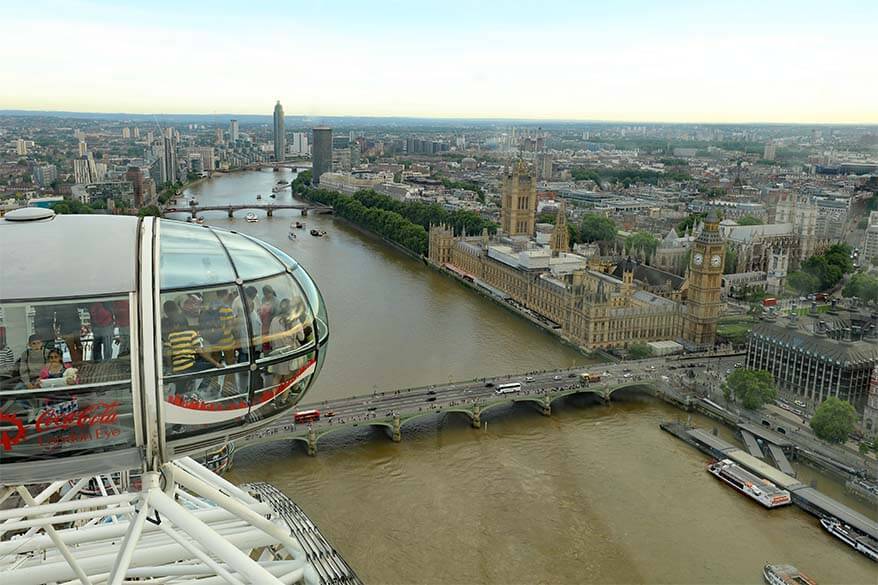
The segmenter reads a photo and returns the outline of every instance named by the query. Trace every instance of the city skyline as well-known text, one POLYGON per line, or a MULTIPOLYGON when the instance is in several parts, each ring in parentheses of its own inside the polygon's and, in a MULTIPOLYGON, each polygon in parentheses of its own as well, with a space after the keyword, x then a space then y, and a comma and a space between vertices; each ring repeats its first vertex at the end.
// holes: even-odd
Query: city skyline
POLYGON ((350 116, 690 123, 745 123, 868 124, 878 122, 878 108, 872 100, 878 81, 864 74, 860 56, 878 51, 869 27, 878 8, 853 1, 836 7, 832 30, 826 30, 818 3, 739 4, 734 12, 683 1, 657 8, 640 1, 609 7, 590 3, 508 8, 492 2, 412 10, 398 5, 359 6, 348 2, 329 8, 272 3, 263 10, 237 7, 173 6, 178 18, 169 26, 152 25, 151 13, 135 5, 84 2, 71 5, 37 1, 20 8, 1 25, 13 54, 3 77, 8 90, 0 100, 0 109, 183 114, 215 113, 262 114, 278 98, 290 116, 350 116), (193 68, 165 67, 183 55, 199 55, 209 45, 216 56, 193 68), (80 49, 73 53, 64 49, 73 26, 80 49), (44 42, 35 47, 27 36, 38 29, 44 42), (316 57, 322 66, 304 70, 316 57), (279 68, 292 70, 294 75, 278 75, 279 68), (228 43, 228 31, 233 29, 235 42, 228 43))

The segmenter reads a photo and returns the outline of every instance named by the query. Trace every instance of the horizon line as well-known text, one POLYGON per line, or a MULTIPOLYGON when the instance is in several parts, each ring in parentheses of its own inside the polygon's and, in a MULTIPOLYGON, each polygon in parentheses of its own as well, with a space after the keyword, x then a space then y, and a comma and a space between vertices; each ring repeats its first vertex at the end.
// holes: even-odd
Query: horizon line
MULTIPOLYGON (((319 115, 309 114, 292 114, 284 113, 285 118, 368 118, 380 120, 431 120, 454 121, 495 122, 513 122, 567 124, 637 124, 660 125, 706 125, 721 126, 744 125, 779 126, 878 126, 878 122, 815 122, 799 121, 791 122, 741 121, 711 122, 694 120, 689 121, 627 120, 571 118, 535 118, 487 117, 473 117, 436 115, 432 116, 417 115, 409 116, 398 115, 346 114, 319 115)), ((0 110, 0 115, 12 115, 19 114, 32 115, 37 114, 74 116, 78 114, 85 114, 95 116, 126 116, 227 117, 231 119, 238 117, 265 117, 270 119, 273 114, 245 113, 191 113, 149 112, 141 113, 118 111, 81 111, 8 108, 0 110)))

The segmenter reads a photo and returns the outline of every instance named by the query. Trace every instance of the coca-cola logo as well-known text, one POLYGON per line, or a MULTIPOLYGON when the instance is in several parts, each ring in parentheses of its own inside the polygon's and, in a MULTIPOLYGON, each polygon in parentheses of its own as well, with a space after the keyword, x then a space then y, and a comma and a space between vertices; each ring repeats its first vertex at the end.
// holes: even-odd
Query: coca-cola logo
POLYGON ((41 413, 35 421, 35 429, 37 433, 54 430, 67 430, 71 428, 85 428, 97 425, 112 425, 118 422, 119 401, 107 402, 102 402, 67 412, 62 412, 47 410, 41 413))
POLYGON ((14 434, 10 433, 6 430, 0 431, 0 443, 5 451, 10 451, 12 447, 22 441, 26 437, 25 427, 22 421, 14 414, 9 414, 0 412, 0 424, 10 424, 14 426, 15 430, 14 434))

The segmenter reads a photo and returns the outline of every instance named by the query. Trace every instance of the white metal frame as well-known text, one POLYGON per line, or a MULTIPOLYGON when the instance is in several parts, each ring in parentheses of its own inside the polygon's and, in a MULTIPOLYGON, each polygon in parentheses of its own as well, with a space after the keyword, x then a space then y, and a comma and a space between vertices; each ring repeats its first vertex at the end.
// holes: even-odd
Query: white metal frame
MULTIPOLYGON (((141 490, 89 497, 81 492, 91 478, 54 482, 34 497, 26 487, 17 486, 14 491, 25 505, 14 509, 0 510, 0 535, 7 535, 0 545, 0 581, 20 585, 35 585, 47 583, 95 585, 123 585, 133 579, 146 579, 151 583, 200 585, 230 583, 286 584, 301 583, 316 585, 320 578, 284 521, 271 508, 191 459, 184 458, 162 466, 161 471, 144 473, 141 490), (46 503, 59 496, 55 503, 46 503)), ((108 476, 96 476, 99 487, 109 480, 108 476)), ((13 490, 4 490, 1 499, 10 498, 13 490)))

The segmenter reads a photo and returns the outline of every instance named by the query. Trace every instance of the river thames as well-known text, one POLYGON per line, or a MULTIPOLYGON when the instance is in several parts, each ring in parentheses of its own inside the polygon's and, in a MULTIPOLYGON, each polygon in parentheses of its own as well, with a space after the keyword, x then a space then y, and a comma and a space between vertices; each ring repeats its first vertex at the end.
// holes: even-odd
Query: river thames
MULTIPOLYGON (((484 416, 488 429, 472 430, 464 417, 440 416, 403 429, 403 442, 394 444, 380 431, 364 428, 322 440, 318 457, 308 458, 299 446, 285 443, 239 451, 230 479, 237 482, 266 480, 276 485, 301 505, 367 583, 758 583, 764 563, 791 563, 821 583, 875 583, 875 564, 824 533, 816 519, 793 507, 767 511, 707 474, 705 456, 658 429, 659 422, 685 415, 650 398, 627 393, 607 407, 582 396, 558 401, 547 418, 522 405, 484 416)), ((330 322, 330 355, 306 402, 505 373, 574 366, 595 361, 517 316, 402 253, 332 217, 311 215, 303 219, 308 226, 328 231, 328 238, 312 238, 306 230, 293 230, 298 238, 289 240, 290 222, 300 219, 297 211, 277 212, 272 219, 257 211, 260 223, 246 223, 243 211, 230 221, 224 212, 204 212, 208 224, 252 234, 286 250, 310 272, 325 296, 330 322)), ((291 173, 266 171, 229 174, 205 181, 186 191, 204 204, 255 202, 257 192, 266 204, 275 181, 292 179, 291 173)), ((800 478, 874 518, 876 511, 846 495, 837 481, 800 466, 800 478)), ((277 195, 278 204, 292 200, 288 189, 277 195)), ((693 417, 695 424, 712 427, 712 421, 693 417)))

